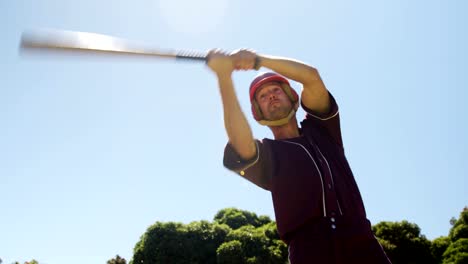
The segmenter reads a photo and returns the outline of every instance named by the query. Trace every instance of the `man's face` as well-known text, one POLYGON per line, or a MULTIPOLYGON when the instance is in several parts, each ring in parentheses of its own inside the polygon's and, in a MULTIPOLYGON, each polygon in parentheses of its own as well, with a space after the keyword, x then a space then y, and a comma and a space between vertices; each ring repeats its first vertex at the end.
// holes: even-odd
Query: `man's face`
POLYGON ((255 95, 255 98, 266 120, 278 120, 287 116, 291 111, 293 106, 292 103, 281 87, 279 83, 275 82, 271 82, 263 85, 258 89, 255 95))

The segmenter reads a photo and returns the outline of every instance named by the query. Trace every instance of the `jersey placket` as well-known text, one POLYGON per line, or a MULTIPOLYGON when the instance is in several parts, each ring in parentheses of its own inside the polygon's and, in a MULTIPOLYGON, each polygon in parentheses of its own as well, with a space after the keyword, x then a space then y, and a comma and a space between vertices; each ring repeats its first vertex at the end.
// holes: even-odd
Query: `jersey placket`
POLYGON ((327 212, 326 213, 330 221, 330 226, 334 231, 337 227, 336 221, 336 217, 343 214, 339 202, 337 198, 336 190, 334 184, 332 172, 328 161, 322 153, 316 144, 312 144, 315 151, 317 159, 320 165, 320 169, 322 173, 325 187, 325 200, 327 212))

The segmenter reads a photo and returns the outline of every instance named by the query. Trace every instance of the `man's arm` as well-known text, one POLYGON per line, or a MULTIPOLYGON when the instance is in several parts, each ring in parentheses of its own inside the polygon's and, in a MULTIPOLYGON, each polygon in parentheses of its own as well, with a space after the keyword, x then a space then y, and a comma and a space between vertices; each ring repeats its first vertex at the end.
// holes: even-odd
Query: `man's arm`
POLYGON ((232 72, 235 70, 232 58, 228 55, 218 51, 210 51, 208 55, 208 65, 214 72, 217 76, 223 105, 225 127, 230 143, 243 160, 247 160, 252 159, 256 154, 256 147, 252 132, 245 116, 240 107, 234 88, 232 77, 232 72))
POLYGON ((329 113, 330 107, 330 101, 328 92, 316 69, 300 61, 288 58, 265 55, 261 55, 249 50, 239 50, 232 54, 234 58, 235 68, 244 70, 253 69, 256 59, 259 64, 255 66, 266 67, 288 78, 303 84, 303 90, 301 96, 302 103, 308 108, 319 115, 324 115, 329 113))

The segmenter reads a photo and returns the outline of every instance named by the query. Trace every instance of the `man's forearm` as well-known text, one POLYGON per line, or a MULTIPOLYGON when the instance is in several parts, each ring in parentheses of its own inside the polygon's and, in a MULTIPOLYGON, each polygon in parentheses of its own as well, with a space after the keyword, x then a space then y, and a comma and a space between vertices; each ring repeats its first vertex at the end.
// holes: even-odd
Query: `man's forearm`
POLYGON ((256 153, 255 144, 251 129, 244 114, 241 109, 235 92, 231 75, 218 75, 218 79, 220 90, 223 106, 225 127, 230 143, 242 158, 247 159, 251 159, 256 153))
POLYGON ((309 65, 299 61, 293 59, 281 57, 272 56, 268 55, 257 55, 259 60, 259 65, 270 69, 286 77, 294 80, 307 86, 311 84, 316 81, 321 81, 317 70, 309 65))
POLYGON ((270 69, 286 77, 303 84, 303 90, 301 94, 301 102, 313 112, 318 115, 324 115, 329 112, 330 106, 329 94, 317 70, 314 68, 302 62, 288 58, 277 57, 266 55, 257 55, 259 61, 259 65, 270 69))

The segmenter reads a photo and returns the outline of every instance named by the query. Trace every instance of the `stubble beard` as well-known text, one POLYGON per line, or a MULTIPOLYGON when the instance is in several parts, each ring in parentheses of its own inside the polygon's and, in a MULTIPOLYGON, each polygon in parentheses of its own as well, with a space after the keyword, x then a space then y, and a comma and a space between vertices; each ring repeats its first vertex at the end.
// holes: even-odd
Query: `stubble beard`
POLYGON ((272 121, 281 119, 287 117, 290 113, 292 109, 292 107, 290 106, 281 105, 277 106, 274 105, 269 107, 269 112, 267 117, 267 121, 268 120, 272 121))

